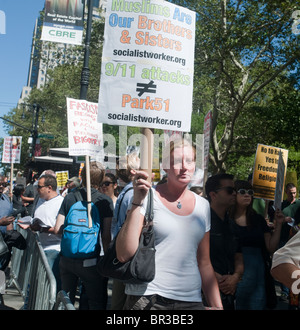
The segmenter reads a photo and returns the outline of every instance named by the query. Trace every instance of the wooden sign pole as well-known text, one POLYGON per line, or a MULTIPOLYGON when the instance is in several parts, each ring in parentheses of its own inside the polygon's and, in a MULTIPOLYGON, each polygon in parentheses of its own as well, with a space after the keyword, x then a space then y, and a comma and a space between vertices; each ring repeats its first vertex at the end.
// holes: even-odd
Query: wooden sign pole
POLYGON ((14 166, 13 162, 11 162, 11 166, 10 177, 10 195, 11 193, 10 197, 11 203, 13 200, 13 174, 14 166))
POLYGON ((154 143, 153 139, 154 135, 153 133, 153 129, 147 128, 142 128, 141 131, 144 137, 141 144, 140 149, 140 164, 141 170, 142 170, 148 173, 148 181, 151 182, 152 180, 152 169, 153 151, 153 147, 154 143))

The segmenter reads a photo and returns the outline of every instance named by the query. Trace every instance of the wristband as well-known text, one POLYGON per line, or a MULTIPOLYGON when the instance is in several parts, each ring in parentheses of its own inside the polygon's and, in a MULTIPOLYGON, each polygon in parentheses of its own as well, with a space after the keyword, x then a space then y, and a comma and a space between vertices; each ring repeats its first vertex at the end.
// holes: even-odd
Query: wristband
POLYGON ((143 204, 143 203, 140 204, 132 202, 132 205, 141 207, 143 204))

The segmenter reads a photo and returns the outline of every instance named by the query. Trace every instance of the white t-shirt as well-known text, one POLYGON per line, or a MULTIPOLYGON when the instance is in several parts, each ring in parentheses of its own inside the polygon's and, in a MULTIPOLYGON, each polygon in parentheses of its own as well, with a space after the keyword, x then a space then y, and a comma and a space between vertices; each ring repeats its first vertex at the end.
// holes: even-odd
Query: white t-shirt
MULTIPOLYGON (((58 195, 57 196, 47 201, 43 199, 39 198, 34 214, 34 218, 38 218, 43 221, 44 224, 53 228, 55 225, 59 210, 64 199, 62 196, 58 195)), ((55 250, 60 251, 61 236, 49 233, 45 233, 41 232, 39 236, 40 241, 44 250, 55 250)))
MULTIPOLYGON (((126 284, 126 294, 135 295, 150 295, 157 294, 167 298, 183 301, 198 302, 202 302, 201 293, 201 278, 197 262, 197 250, 199 244, 206 232, 210 230, 210 207, 208 201, 198 195, 194 194, 196 200, 194 210, 190 215, 184 216, 176 215, 165 207, 154 191, 154 215, 155 245, 156 251, 155 260, 156 272, 154 280, 152 282, 139 285, 126 284)), ((148 200, 144 200, 144 205, 141 209, 141 213, 145 215, 145 208, 148 200)))
POLYGON ((300 266, 300 231, 295 235, 281 248, 276 251, 273 256, 272 261, 272 268, 274 268, 280 264, 285 263, 289 263, 294 265, 299 268, 300 266))

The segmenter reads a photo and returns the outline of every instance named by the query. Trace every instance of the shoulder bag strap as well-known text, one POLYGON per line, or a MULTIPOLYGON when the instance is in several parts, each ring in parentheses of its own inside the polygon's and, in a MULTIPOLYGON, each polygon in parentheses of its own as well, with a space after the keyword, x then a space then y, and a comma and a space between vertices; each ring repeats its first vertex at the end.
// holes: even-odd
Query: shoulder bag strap
POLYGON ((125 195, 128 191, 133 189, 133 187, 129 187, 124 193, 120 202, 119 205, 117 216, 116 220, 117 219, 118 219, 121 206, 123 200, 125 196, 125 195))
POLYGON ((145 220, 146 222, 150 223, 152 222, 154 217, 153 206, 153 193, 152 188, 150 188, 148 196, 147 209, 146 207, 145 220))

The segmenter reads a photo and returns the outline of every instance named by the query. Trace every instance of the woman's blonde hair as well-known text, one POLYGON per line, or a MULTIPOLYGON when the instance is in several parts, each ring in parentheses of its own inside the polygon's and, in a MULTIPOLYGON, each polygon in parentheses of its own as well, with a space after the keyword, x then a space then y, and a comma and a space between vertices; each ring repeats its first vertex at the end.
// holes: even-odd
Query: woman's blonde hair
POLYGON ((188 147, 192 147, 194 154, 194 161, 196 157, 196 150, 191 141, 185 138, 177 138, 173 140, 172 140, 163 148, 162 153, 162 165, 163 169, 168 169, 170 168, 170 164, 171 156, 175 149, 178 148, 188 147))

